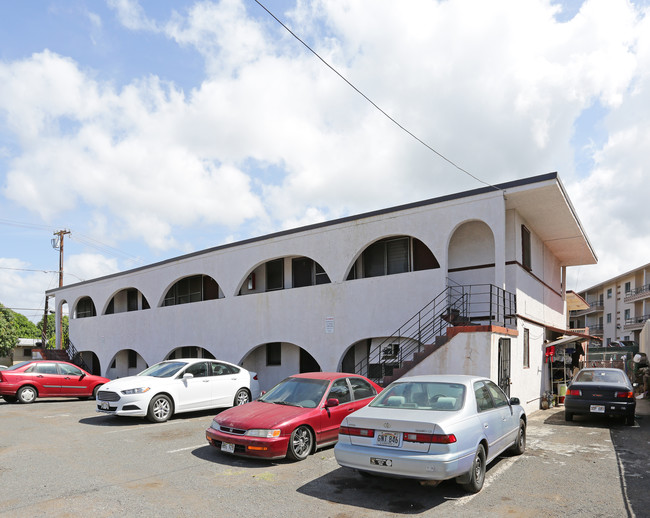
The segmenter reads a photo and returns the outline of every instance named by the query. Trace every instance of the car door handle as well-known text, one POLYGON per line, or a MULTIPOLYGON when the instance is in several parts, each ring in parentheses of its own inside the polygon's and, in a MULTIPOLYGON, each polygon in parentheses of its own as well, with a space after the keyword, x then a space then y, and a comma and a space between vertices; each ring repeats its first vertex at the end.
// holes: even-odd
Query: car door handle
POLYGON ((489 424, 488 423, 484 423, 484 427, 485 429, 489 428, 489 424))

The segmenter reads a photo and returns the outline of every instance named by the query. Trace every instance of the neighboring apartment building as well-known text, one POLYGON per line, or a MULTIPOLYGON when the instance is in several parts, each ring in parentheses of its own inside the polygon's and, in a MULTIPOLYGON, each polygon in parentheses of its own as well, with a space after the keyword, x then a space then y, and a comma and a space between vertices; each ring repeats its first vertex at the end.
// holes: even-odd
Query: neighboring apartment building
POLYGON ((543 175, 285 231, 200 251, 140 268, 47 291, 56 301, 57 323, 62 312, 70 313, 69 338, 92 370, 112 378, 133 374, 162 359, 186 357, 218 357, 257 372, 264 390, 290 374, 315 370, 357 372, 384 383, 407 373, 464 373, 488 376, 521 400, 529 410, 539 408, 539 396, 548 389, 543 343, 566 333, 564 280, 568 266, 596 263, 595 255, 556 172, 543 175))
POLYGON ((646 264, 580 292, 578 293, 590 306, 586 309, 571 312, 570 321, 570 328, 588 328, 588 334, 602 338, 603 345, 607 346, 613 341, 633 341, 640 345, 642 352, 649 353, 646 336, 650 317, 650 264, 646 264))

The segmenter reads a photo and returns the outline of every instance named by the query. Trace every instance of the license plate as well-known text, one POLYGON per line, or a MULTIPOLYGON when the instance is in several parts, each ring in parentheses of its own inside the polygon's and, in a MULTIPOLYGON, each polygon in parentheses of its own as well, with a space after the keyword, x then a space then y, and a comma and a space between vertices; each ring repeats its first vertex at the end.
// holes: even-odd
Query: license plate
POLYGON ((231 443, 222 442, 221 445, 221 451, 223 451, 229 453, 234 453, 235 449, 235 445, 231 443))
POLYGON ((392 465, 392 460, 390 459, 376 458, 371 457, 370 459, 370 463, 374 465, 381 466, 391 467, 392 465))
POLYGON ((590 412, 597 413, 604 413, 605 411, 605 406, 603 405, 591 405, 590 408, 590 412))
POLYGON ((108 410, 110 409, 109 402, 101 402, 101 409, 104 410, 108 410))
POLYGON ((395 447, 399 447, 400 443, 400 432, 379 432, 376 437, 376 441, 377 445, 384 446, 395 447))

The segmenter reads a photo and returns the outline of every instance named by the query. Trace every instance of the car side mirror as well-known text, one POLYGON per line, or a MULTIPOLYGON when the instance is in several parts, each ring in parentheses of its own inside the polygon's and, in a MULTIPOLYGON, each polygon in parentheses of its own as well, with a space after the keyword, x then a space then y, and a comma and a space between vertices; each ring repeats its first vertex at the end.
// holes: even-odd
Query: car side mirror
POLYGON ((338 406, 339 404, 339 400, 335 398, 328 398, 325 405, 326 408, 338 406))
POLYGON ((516 397, 512 397, 511 399, 510 397, 510 405, 520 405, 520 399, 516 397))
POLYGON ((80 380, 82 380, 86 375, 86 373, 82 373, 79 379, 80 380))
POLYGON ((183 375, 183 379, 192 379, 194 377, 193 374, 189 373, 186 373, 183 375))

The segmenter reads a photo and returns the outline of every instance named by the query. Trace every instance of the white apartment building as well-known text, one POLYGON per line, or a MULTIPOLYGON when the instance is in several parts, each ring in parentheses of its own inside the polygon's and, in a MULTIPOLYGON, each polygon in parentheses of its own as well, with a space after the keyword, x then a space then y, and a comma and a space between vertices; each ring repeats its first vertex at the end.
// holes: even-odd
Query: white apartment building
POLYGON ((57 316, 69 312, 70 351, 77 350, 92 370, 111 378, 134 374, 162 359, 185 357, 217 357, 257 372, 264 390, 290 374, 315 370, 357 372, 384 383, 407 373, 463 373, 489 376, 513 395, 517 395, 528 410, 538 409, 540 396, 548 387, 543 343, 566 333, 565 268, 597 262, 595 255, 557 173, 552 173, 371 212, 215 247, 124 272, 50 290, 57 316))
POLYGON ((578 293, 589 305, 587 309, 571 312, 571 328, 588 328, 588 334, 602 338, 604 347, 615 341, 633 341, 639 344, 641 351, 648 354, 648 334, 650 315, 650 263, 605 281, 578 293))

